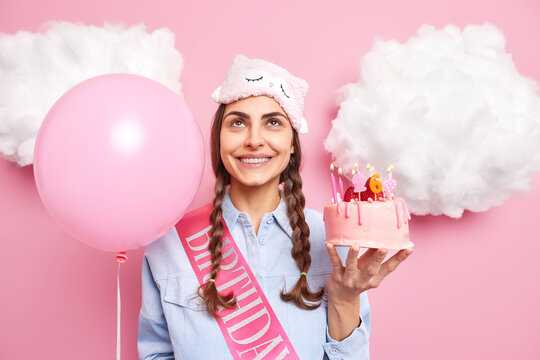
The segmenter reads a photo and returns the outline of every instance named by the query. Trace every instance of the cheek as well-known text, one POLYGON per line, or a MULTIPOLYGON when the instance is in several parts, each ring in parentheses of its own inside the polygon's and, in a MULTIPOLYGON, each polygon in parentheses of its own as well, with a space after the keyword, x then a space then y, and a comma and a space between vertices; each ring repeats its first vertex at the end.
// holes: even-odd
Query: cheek
POLYGON ((275 151, 279 152, 279 171, 282 172, 288 165, 290 160, 291 154, 291 145, 292 139, 288 139, 288 137, 284 137, 282 136, 276 140, 278 141, 272 142, 272 146, 275 151))
POLYGON ((233 162, 235 160, 230 157, 230 152, 225 149, 221 146, 220 153, 221 160, 225 169, 228 173, 232 175, 235 174, 235 168, 233 162))
POLYGON ((281 156, 285 156, 290 157, 290 155, 292 147, 292 137, 280 135, 281 136, 276 136, 275 138, 269 139, 268 143, 269 142, 273 148, 279 152, 281 156))
POLYGON ((289 164, 291 155, 292 154, 288 153, 287 154, 283 159, 283 163, 282 161, 280 172, 284 171, 287 167, 289 164))
POLYGON ((230 171, 230 167, 231 159, 230 160, 231 154, 231 149, 226 145, 229 145, 225 143, 224 145, 222 142, 220 149, 220 156, 223 163, 228 171, 230 171))
POLYGON ((236 149, 234 136, 230 136, 232 135, 223 132, 220 138, 220 151, 222 156, 225 155, 229 154, 235 150, 236 149))
POLYGON ((226 133, 226 132, 221 134, 220 139, 220 156, 223 163, 227 171, 231 173, 233 164, 235 160, 234 155, 238 148, 242 146, 242 142, 240 138, 234 134, 226 133))

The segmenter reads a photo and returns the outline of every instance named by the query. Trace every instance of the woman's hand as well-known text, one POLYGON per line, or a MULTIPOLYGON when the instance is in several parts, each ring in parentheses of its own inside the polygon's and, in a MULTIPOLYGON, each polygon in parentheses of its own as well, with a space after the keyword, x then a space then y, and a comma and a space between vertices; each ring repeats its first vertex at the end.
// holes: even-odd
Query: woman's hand
POLYGON ((359 298, 360 293, 369 289, 378 287, 382 281, 386 276, 397 268, 399 264, 403 261, 413 252, 412 248, 400 250, 384 263, 383 262, 388 252, 385 248, 376 249, 370 248, 358 258, 359 248, 352 245, 348 253, 345 266, 343 266, 335 248, 332 244, 327 243, 327 249, 333 269, 328 284, 328 290, 329 300, 341 302, 354 301, 359 298))
POLYGON ((335 340, 340 341, 349 336, 359 323, 360 294, 366 290, 378 287, 382 280, 413 252, 412 248, 400 250, 384 263, 388 250, 383 248, 379 249, 370 248, 358 258, 359 247, 351 247, 348 253, 345 266, 343 266, 335 248, 332 244, 327 243, 327 249, 333 269, 328 282, 328 323, 330 336, 335 340))

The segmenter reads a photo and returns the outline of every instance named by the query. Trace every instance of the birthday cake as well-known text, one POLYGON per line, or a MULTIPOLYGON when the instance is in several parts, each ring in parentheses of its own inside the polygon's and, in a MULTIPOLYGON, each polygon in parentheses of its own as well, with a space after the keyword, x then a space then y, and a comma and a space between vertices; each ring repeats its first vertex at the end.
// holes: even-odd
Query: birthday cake
POLYGON ((336 246, 356 246, 372 248, 403 249, 414 246, 409 239, 409 228, 408 223, 411 218, 405 202, 402 198, 393 195, 397 183, 391 176, 392 165, 389 169, 389 178, 380 183, 380 175, 375 173, 373 167, 368 163, 368 167, 373 173, 364 184, 364 176, 358 171, 356 163, 353 172, 352 180, 353 186, 347 188, 342 199, 343 187, 341 177, 341 167, 339 173, 339 185, 340 193, 337 193, 332 163, 331 168, 331 177, 333 193, 332 203, 324 207, 324 219, 327 241, 336 246))

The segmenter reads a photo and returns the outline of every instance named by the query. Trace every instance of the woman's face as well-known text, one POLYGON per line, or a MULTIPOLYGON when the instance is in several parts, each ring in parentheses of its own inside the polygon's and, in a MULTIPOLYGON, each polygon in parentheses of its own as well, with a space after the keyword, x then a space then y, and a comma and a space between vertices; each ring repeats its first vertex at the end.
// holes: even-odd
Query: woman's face
POLYGON ((220 153, 224 166, 231 176, 231 185, 234 186, 236 182, 245 186, 279 186, 279 176, 287 166, 291 155, 294 151, 292 144, 293 136, 293 130, 290 122, 282 108, 273 98, 265 96, 252 96, 226 105, 220 135, 221 148, 220 153))

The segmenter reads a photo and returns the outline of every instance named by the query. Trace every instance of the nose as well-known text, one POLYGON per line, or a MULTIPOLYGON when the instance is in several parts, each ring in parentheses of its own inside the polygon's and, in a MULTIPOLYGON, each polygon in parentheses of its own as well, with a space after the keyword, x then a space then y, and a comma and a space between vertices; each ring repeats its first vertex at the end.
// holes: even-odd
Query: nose
POLYGON ((263 145, 264 145, 264 139, 263 135, 261 131, 262 130, 257 127, 253 126, 254 127, 250 127, 247 136, 246 140, 245 145, 252 148, 257 148, 263 145))

